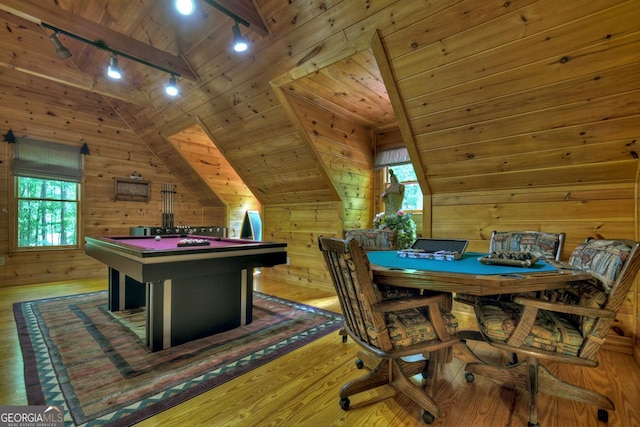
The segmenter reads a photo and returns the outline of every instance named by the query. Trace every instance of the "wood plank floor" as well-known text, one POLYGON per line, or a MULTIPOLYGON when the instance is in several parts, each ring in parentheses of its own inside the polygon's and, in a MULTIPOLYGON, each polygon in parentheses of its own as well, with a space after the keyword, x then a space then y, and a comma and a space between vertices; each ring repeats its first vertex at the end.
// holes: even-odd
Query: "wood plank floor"
MULTIPOLYGON (((350 340, 344 344, 336 334, 332 334, 139 424, 145 426, 406 426, 423 425, 419 417, 419 408, 387 386, 353 397, 349 411, 340 410, 338 392, 343 383, 365 373, 353 364, 358 347, 350 340)), ((456 360, 442 369, 435 398, 444 414, 431 425, 452 427, 477 426, 500 426, 515 427, 527 425, 527 398, 518 392, 502 388, 483 378, 468 384, 464 378, 464 364, 456 360)), ((80 282, 35 285, 12 288, 0 288, 0 406, 27 404, 23 376, 23 366, 12 310, 14 302, 106 289, 106 280, 88 280, 80 282)), ((616 404, 616 411, 611 411, 608 427, 640 427, 640 369, 631 356, 603 350, 598 368, 562 368, 561 378, 583 384, 609 395, 616 404)), ((597 421, 595 407, 540 395, 539 400, 540 423, 544 427, 593 427, 606 425, 597 421)), ((262 292, 339 312, 338 301, 332 293, 300 286, 285 286, 263 280, 257 277, 256 289, 262 292)), ((488 359, 507 359, 483 343, 470 343, 475 352, 488 359)), ((457 315, 468 326, 474 321, 462 311, 457 315)), ((559 366, 548 365, 557 375, 559 366)))

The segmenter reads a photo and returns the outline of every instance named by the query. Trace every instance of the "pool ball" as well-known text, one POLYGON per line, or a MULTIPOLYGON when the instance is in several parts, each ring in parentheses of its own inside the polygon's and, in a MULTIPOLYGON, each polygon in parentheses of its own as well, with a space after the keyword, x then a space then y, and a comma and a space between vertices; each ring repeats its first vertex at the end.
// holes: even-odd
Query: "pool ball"
POLYGON ((157 241, 161 240, 161 236, 157 235, 156 237, 155 235, 155 240, 157 241))

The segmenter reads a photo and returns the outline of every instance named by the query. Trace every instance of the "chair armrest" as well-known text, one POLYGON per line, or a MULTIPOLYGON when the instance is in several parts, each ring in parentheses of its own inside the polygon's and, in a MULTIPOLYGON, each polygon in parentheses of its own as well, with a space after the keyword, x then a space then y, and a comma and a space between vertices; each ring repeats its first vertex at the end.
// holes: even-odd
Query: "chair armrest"
POLYGON ((430 304, 444 302, 451 296, 447 293, 443 293, 432 296, 412 297, 401 298, 392 300, 389 300, 373 305, 372 308, 375 312, 386 312, 403 310, 413 308, 429 306, 430 304))
POLYGON ((545 301, 527 297, 515 296, 512 302, 528 307, 533 307, 539 309, 563 313, 583 316, 609 318, 615 318, 616 314, 615 312, 598 308, 589 307, 585 307, 577 305, 545 301))

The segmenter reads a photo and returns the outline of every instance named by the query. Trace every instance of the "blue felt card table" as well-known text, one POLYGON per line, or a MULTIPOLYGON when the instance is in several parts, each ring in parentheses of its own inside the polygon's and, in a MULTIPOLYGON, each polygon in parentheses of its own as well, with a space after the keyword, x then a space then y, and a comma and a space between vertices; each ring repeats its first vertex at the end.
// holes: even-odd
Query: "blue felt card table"
POLYGON ((560 269, 541 261, 529 268, 484 264, 477 259, 487 254, 468 252, 459 260, 442 260, 407 258, 399 257, 396 251, 368 251, 368 256, 376 283, 381 284, 477 295, 487 295, 526 292, 564 288, 568 282, 591 279, 590 273, 577 270, 568 270, 560 269))
POLYGON ((545 272, 559 270, 543 261, 539 261, 531 267, 527 268, 521 267, 486 264, 480 263, 479 258, 486 256, 488 254, 473 252, 465 252, 460 260, 441 260, 403 257, 399 257, 396 251, 374 251, 368 253, 369 260, 373 264, 389 268, 395 268, 436 271, 440 272, 481 275, 510 274, 523 274, 545 272))

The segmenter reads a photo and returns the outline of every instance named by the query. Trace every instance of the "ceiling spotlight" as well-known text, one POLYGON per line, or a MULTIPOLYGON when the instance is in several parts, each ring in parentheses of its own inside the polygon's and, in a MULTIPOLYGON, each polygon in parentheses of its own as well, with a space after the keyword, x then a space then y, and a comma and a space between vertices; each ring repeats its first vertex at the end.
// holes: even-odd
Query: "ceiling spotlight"
POLYGON ((61 59, 65 59, 70 57, 73 55, 72 54, 69 50, 69 49, 62 45, 58 38, 59 32, 56 32, 50 35, 50 39, 55 47, 57 56, 61 59))
POLYGON ((116 56, 112 54, 109 61, 109 65, 107 69, 107 75, 111 78, 116 80, 121 78, 122 77, 122 73, 118 66, 118 62, 116 56))
POLYGON ((242 35, 237 21, 232 28, 233 36, 233 47, 234 51, 238 52, 242 52, 246 51, 248 47, 248 43, 246 39, 242 35))
POLYGON ((167 95, 172 96, 172 97, 178 95, 179 91, 177 85, 177 81, 176 76, 172 75, 169 80, 169 84, 165 87, 165 91, 167 95))
POLYGON ((190 15, 194 12, 195 8, 195 4, 193 0, 176 0, 175 2, 175 6, 179 13, 183 15, 190 15))

